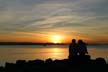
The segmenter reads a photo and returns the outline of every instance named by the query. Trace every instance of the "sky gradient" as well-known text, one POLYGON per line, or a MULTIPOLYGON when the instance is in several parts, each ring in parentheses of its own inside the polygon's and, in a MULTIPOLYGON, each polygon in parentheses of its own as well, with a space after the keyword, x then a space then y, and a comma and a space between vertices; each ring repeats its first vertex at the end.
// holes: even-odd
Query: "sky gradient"
POLYGON ((58 35, 62 37, 62 41, 60 42, 70 42, 72 38, 79 39, 84 39, 86 42, 91 43, 107 43, 108 45, 108 0, 0 0, 0 41, 2 42, 6 41, 19 42, 51 42, 50 38, 55 35, 58 35))

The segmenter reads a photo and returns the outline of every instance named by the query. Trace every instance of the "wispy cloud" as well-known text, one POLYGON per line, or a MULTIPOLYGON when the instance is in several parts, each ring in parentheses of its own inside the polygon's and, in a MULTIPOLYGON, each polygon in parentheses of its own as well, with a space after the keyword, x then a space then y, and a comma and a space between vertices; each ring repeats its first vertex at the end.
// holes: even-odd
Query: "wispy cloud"
POLYGON ((36 33, 39 34, 47 35, 47 33, 50 34, 58 31, 63 33, 72 35, 73 34, 83 36, 92 37, 101 36, 101 37, 106 35, 107 37, 108 35, 108 30, 107 32, 108 24, 108 1, 106 0, 0 0, 0 33, 4 34, 9 33, 11 34, 12 33, 16 35, 20 34, 23 35, 28 33, 28 35, 36 33))

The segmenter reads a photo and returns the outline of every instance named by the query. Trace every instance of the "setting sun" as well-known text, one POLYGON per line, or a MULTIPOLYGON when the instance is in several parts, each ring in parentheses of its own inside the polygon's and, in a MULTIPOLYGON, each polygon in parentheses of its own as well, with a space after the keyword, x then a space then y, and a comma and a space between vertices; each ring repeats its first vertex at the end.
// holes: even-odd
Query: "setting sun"
POLYGON ((54 43, 60 43, 61 41, 61 39, 62 37, 58 35, 54 35, 53 37, 52 35, 51 41, 54 43))

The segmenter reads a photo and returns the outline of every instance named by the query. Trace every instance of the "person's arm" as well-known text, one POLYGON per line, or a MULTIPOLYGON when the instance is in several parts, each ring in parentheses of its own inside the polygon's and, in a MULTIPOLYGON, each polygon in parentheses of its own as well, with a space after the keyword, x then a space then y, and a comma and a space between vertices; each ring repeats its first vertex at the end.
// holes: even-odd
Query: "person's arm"
POLYGON ((88 54, 87 45, 85 44, 86 53, 88 54))
POLYGON ((69 53, 71 53, 71 43, 69 46, 69 53))
POLYGON ((83 48, 84 50, 83 51, 88 54, 87 47, 87 46, 84 42, 83 44, 83 48))

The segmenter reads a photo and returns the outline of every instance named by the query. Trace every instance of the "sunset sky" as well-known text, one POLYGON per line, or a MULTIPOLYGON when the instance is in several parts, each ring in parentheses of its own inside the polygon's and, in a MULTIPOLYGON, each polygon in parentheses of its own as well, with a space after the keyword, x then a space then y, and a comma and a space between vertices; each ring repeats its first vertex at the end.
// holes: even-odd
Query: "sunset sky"
POLYGON ((108 45, 108 0, 0 0, 0 42, 54 42, 54 38, 56 38, 55 41, 56 39, 55 44, 56 42, 65 43, 70 42, 72 38, 78 39, 82 39, 88 43, 107 43, 108 45), (60 41, 57 41, 58 40, 60 41))

